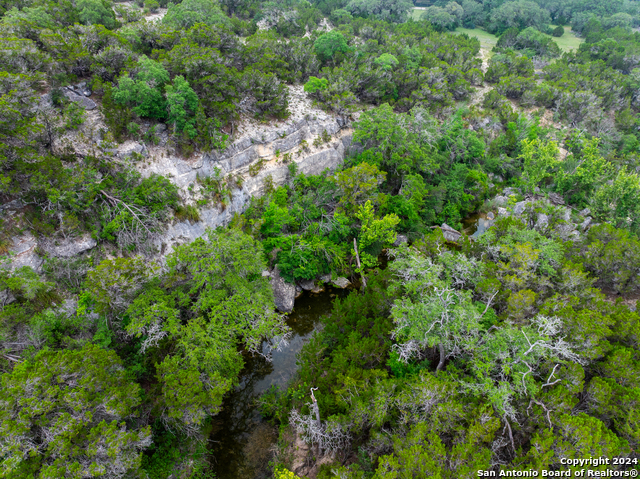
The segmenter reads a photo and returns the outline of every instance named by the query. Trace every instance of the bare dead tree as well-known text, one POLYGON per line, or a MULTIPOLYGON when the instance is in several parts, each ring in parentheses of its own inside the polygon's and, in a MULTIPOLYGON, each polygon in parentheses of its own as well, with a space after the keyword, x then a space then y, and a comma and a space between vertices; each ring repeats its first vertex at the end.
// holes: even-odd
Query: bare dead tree
POLYGON ((365 290, 367 285, 365 276, 361 266, 360 258, 357 246, 357 242, 356 238, 353 239, 354 245, 354 251, 355 251, 357 267, 360 272, 361 277, 362 281, 362 291, 364 291, 365 290))
POLYGON ((347 450, 351 440, 348 428, 344 425, 332 420, 328 420, 323 423, 320 418, 319 406, 313 392, 316 388, 311 388, 311 393, 312 403, 306 403, 312 413, 303 416, 296 408, 291 412, 290 419, 290 423, 306 443, 317 446, 319 454, 325 453, 330 454, 334 454, 341 450, 347 450))
POLYGON ((99 191, 104 196, 103 215, 108 222, 120 218, 118 231, 115 233, 118 245, 123 248, 133 245, 137 249, 143 249, 149 245, 156 237, 161 228, 159 219, 144 209, 132 204, 126 202, 119 198, 110 195, 103 190, 99 191))

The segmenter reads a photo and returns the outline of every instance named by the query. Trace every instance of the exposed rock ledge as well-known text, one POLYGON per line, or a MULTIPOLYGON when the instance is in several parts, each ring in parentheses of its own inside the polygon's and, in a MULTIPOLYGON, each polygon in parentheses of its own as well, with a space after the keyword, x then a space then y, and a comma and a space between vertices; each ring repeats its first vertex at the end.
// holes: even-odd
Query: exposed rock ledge
POLYGON ((341 164, 350 149, 352 135, 350 130, 340 128, 335 118, 323 115, 286 124, 279 128, 274 128, 258 138, 246 136, 233 143, 222 154, 209 153, 187 160, 165 154, 166 150, 152 148, 147 161, 140 164, 140 172, 146 176, 156 173, 166 176, 179 187, 182 195, 187 201, 197 199, 197 177, 204 178, 215 174, 216 167, 224 177, 229 174, 243 176, 243 188, 234 190, 232 199, 224 210, 213 206, 200 209, 200 221, 192 223, 187 221, 170 224, 157 243, 162 254, 167 254, 176 245, 190 242, 203 235, 207 227, 216 227, 228 223, 235 213, 240 213, 245 210, 252 196, 259 196, 264 193, 265 179, 270 176, 275 186, 283 185, 289 177, 289 167, 282 160, 285 154, 290 154, 290 161, 297 163, 298 171, 307 175, 318 174, 327 169, 333 170, 341 164), (329 141, 314 147, 313 140, 325 132, 330 137, 329 141), (260 170, 252 176, 248 169, 260 161, 264 162, 260 170), (306 147, 301 146, 303 141, 307 143, 306 147))

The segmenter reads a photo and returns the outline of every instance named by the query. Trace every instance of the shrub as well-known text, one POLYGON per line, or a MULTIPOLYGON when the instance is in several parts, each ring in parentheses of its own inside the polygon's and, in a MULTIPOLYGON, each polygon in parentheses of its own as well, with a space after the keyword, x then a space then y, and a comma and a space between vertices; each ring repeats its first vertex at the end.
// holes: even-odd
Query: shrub
POLYGON ((551 35, 558 38, 563 36, 564 34, 564 29, 562 26, 558 26, 552 31, 551 35))

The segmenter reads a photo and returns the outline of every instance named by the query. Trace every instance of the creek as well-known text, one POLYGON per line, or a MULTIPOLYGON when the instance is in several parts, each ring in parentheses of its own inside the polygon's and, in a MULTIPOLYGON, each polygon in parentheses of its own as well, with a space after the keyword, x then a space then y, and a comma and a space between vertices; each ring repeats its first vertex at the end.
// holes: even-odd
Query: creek
POLYGON ((492 226, 495 221, 494 219, 489 219, 485 213, 476 213, 469 216, 462 221, 463 225, 462 232, 474 239, 476 238, 485 232, 492 226))
MULTIPOLYGON (((321 327, 321 318, 330 314, 335 297, 345 297, 349 291, 326 286, 325 291, 316 294, 305 291, 295 302, 295 310, 286 317, 287 324, 291 327, 293 334, 288 346, 281 351, 273 351, 271 362, 260 356, 245 355, 245 365, 240 377, 240 382, 233 392, 225 398, 221 412, 213 418, 209 449, 217 479, 266 479, 269 475, 268 464, 271 458, 271 449, 278 439, 278 429, 263 419, 258 408, 257 399, 273 385, 285 388, 297 369, 296 361, 298 352, 313 333, 321 327)), ((477 213, 463 220, 463 232, 474 238, 485 232, 493 223, 485 214, 477 213)), ((382 256, 382 264, 386 266, 386 256, 382 256)))
POLYGON ((262 479, 268 477, 268 463, 271 458, 270 448, 276 443, 278 436, 278 429, 263 419, 257 405, 257 398, 274 384, 284 389, 297 370, 296 358, 304 343, 321 325, 321 318, 331 313, 333 299, 347 295, 349 291, 327 287, 324 292, 315 294, 305 291, 295 302, 295 310, 286 317, 287 324, 291 327, 293 334, 288 346, 281 351, 273 351, 271 363, 261 356, 245 355, 245 365, 240 377, 240 382, 233 392, 225 398, 221 412, 213 418, 209 449, 217 479, 262 479))

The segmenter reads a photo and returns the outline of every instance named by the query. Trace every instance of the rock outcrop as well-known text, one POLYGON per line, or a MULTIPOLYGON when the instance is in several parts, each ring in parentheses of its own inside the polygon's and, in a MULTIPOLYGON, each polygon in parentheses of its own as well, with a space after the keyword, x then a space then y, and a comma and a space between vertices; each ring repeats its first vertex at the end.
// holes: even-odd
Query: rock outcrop
POLYGON ((66 89, 67 90, 63 90, 64 95, 71 101, 76 103, 86 110, 94 110, 97 106, 95 102, 82 94, 79 94, 74 91, 66 89))
POLYGON ((17 269, 26 266, 32 267, 34 271, 41 272, 42 260, 37 254, 36 251, 38 244, 36 237, 29 233, 24 234, 24 235, 13 238, 13 244, 10 250, 11 256, 11 269, 17 269))
POLYGON ((158 248, 165 254, 178 244, 189 242, 203 235, 208 227, 216 227, 228 223, 236 213, 243 213, 252 197, 264 194, 267 182, 277 186, 284 184, 290 179, 290 164, 296 163, 298 172, 307 175, 319 174, 326 169, 332 170, 339 166, 350 151, 352 134, 350 130, 340 129, 336 119, 328 115, 289 123, 259 135, 246 136, 233 143, 223 152, 201 154, 189 160, 166 154, 164 149, 149 148, 147 160, 138 165, 143 177, 155 173, 164 175, 180 188, 181 195, 188 203, 198 200, 199 180, 213 175, 243 177, 242 187, 235 189, 225 209, 215 205, 200 208, 200 222, 177 222, 168 226, 167 230, 157 241, 158 248), (320 142, 314 141, 320 137, 326 138, 320 142))
POLYGON ((42 241, 40 245, 43 250, 50 255, 61 258, 69 258, 80 254, 97 246, 97 242, 90 234, 86 234, 77 238, 56 239, 52 240, 42 241))
POLYGON ((348 287, 351 283, 347 278, 343 277, 338 277, 333 280, 332 279, 332 284, 336 287, 343 289, 348 287))
POLYGON ((459 238, 463 235, 462 234, 445 223, 441 224, 441 229, 445 240, 452 242, 457 242, 459 238))
POLYGON ((274 295, 274 300, 277 310, 284 313, 290 313, 293 309, 296 296, 296 285, 291 283, 287 283, 280 275, 279 269, 275 268, 271 274, 271 278, 270 280, 274 295))

